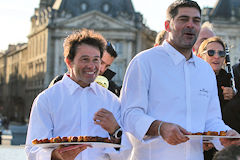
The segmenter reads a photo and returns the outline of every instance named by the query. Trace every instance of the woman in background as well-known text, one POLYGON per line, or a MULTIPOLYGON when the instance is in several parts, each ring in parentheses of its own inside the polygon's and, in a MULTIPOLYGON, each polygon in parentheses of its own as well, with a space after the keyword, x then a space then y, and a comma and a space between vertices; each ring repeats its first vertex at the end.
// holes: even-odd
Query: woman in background
MULTIPOLYGON (((225 114, 223 113, 224 109, 224 106, 233 98, 234 94, 234 92, 231 86, 231 78, 229 75, 223 68, 225 64, 225 57, 226 55, 224 42, 220 38, 215 36, 207 39, 200 44, 199 51, 200 57, 210 64, 216 75, 218 90, 218 95, 219 97, 222 114, 225 114)), ((204 145, 204 149, 209 151, 204 151, 204 159, 207 160, 212 160, 213 156, 216 151, 215 147, 214 149, 208 150, 208 149, 214 146, 212 145, 206 144, 204 145)), ((228 125, 231 127, 230 123, 228 125)))
POLYGON ((218 92, 221 108, 222 109, 227 102, 233 98, 234 94, 234 92, 231 86, 231 78, 223 68, 225 64, 225 57, 226 55, 224 42, 221 39, 221 38, 215 36, 215 37, 208 38, 208 39, 202 42, 199 48, 199 51, 200 55, 202 58, 203 59, 210 64, 216 75, 217 82, 218 88, 218 92))

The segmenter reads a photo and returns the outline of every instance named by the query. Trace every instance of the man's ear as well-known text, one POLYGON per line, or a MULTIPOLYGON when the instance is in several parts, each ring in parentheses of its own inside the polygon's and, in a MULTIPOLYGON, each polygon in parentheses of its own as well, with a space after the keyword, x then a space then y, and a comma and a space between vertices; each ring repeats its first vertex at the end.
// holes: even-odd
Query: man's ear
POLYGON ((65 62, 68 68, 71 68, 71 63, 72 61, 67 58, 65 58, 65 62))
POLYGON ((165 30, 168 32, 170 32, 170 22, 171 21, 167 20, 165 22, 165 30))

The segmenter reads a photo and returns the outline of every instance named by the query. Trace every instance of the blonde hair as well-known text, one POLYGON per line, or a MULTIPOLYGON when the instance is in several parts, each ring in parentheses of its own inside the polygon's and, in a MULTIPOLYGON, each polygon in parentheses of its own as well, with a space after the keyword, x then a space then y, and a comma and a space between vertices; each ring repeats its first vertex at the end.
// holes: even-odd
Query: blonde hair
POLYGON ((166 30, 163 30, 159 32, 156 37, 155 42, 155 47, 157 45, 161 45, 166 38, 167 38, 167 34, 168 34, 166 30))

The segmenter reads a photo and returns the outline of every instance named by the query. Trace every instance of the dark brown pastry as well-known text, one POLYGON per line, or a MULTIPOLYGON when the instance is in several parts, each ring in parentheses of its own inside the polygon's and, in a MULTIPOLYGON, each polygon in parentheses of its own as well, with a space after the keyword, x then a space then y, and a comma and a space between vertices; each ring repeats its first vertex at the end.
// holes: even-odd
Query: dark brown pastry
POLYGON ((112 141, 111 140, 107 138, 103 138, 105 143, 112 143, 112 141))
POLYGON ((62 141, 60 136, 53 138, 50 139, 50 143, 61 143, 62 141))
POLYGON ((83 141, 86 142, 93 142, 93 137, 91 136, 83 136, 83 141))
POLYGON ((43 139, 42 138, 42 143, 50 143, 50 140, 47 138, 43 139))
POLYGON ((197 133, 193 133, 190 135, 203 135, 203 133, 199 132, 195 132, 197 133))
POLYGON ((73 136, 69 136, 68 138, 68 142, 77 142, 78 141, 78 137, 73 136))
POLYGON ((215 136, 218 136, 218 132, 214 131, 209 131, 208 130, 207 135, 215 136))
POLYGON ((96 138, 96 142, 104 142, 104 138, 100 137, 97 136, 96 138))
POLYGON ((83 142, 83 136, 78 136, 78 140, 76 141, 80 142, 83 142))
POLYGON ((63 137, 61 138, 62 142, 68 142, 68 138, 67 137, 63 137))
POLYGON ((39 144, 39 141, 36 139, 35 138, 32 142, 32 144, 39 144))
POLYGON ((226 136, 226 132, 224 131, 220 131, 219 136, 226 136))

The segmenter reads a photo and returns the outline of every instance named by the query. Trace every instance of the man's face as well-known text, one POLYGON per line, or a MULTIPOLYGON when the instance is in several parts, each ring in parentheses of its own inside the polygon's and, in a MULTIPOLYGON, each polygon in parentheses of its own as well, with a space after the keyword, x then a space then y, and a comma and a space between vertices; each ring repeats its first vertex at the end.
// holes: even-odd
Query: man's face
POLYGON ((100 58, 100 53, 99 49, 93 46, 85 44, 82 44, 78 46, 76 50, 76 54, 73 60, 73 61, 66 59, 67 64, 70 69, 70 75, 71 79, 72 79, 82 87, 90 86, 89 85, 90 83, 94 81, 97 76, 98 75, 101 61, 100 58))
POLYGON ((104 51, 103 55, 101 59, 101 64, 100 71, 99 75, 103 75, 104 72, 110 67, 113 62, 115 58, 110 55, 107 51, 104 51))
POLYGON ((194 44, 195 43, 199 33, 200 29, 201 18, 200 17, 200 13, 198 9, 190 7, 181 7, 183 8, 178 8, 178 13, 174 18, 169 21, 166 21, 165 24, 166 29, 169 33, 168 38, 169 43, 173 45, 176 49, 191 49, 194 44))
POLYGON ((196 43, 195 43, 193 48, 194 48, 197 53, 199 48, 199 47, 203 41, 211 37, 215 36, 213 32, 207 28, 202 28, 204 29, 201 29, 198 37, 196 43))

